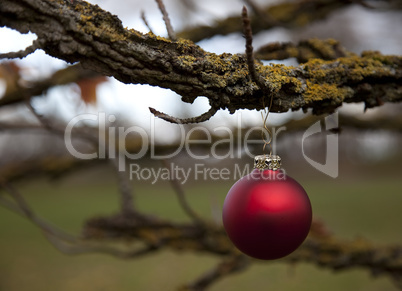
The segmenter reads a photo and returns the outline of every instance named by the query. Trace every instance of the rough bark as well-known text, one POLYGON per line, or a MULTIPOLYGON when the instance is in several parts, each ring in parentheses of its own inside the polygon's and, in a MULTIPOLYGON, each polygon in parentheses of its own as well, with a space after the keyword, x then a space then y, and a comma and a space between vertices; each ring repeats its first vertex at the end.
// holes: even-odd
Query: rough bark
POLYGON ((71 62, 80 62, 82 66, 108 76, 112 76, 125 83, 148 84, 173 90, 182 96, 182 101, 191 103, 200 95, 208 98, 212 107, 216 109, 227 109, 231 112, 241 109, 261 109, 263 105, 262 98, 263 92, 268 92, 265 104, 269 104, 268 100, 273 97, 271 112, 283 112, 290 110, 313 108, 314 113, 329 113, 346 102, 365 102, 367 107, 379 106, 385 102, 400 102, 402 98, 402 58, 398 56, 386 56, 373 52, 368 52, 360 56, 350 56, 328 61, 313 59, 298 67, 256 64, 257 71, 264 79, 264 90, 250 80, 245 56, 228 54, 217 55, 205 51, 190 41, 182 39, 173 41, 151 34, 142 34, 132 29, 125 29, 118 18, 96 6, 82 1, 64 1, 46 0, 42 1, 28 0, 3 0, 0 6, 0 25, 16 29, 22 33, 32 32, 37 34, 40 46, 47 54, 71 62))

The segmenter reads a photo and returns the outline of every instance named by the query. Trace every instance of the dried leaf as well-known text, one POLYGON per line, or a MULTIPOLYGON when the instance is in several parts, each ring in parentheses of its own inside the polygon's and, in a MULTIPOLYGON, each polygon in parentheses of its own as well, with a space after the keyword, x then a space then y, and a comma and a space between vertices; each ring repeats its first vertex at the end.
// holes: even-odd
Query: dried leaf
POLYGON ((97 99, 96 89, 98 85, 107 81, 107 77, 103 76, 99 76, 99 77, 88 79, 84 79, 77 82, 77 84, 80 88, 81 94, 81 99, 87 104, 95 104, 97 99))

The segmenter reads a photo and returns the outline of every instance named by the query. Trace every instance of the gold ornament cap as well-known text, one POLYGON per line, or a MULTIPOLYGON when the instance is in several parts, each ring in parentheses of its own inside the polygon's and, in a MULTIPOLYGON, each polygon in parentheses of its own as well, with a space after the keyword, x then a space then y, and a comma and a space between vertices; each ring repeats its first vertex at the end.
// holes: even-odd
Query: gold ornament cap
POLYGON ((254 157, 254 168, 256 168, 260 170, 265 170, 267 169, 276 171, 276 170, 280 169, 281 165, 281 158, 277 155, 259 155, 254 157))

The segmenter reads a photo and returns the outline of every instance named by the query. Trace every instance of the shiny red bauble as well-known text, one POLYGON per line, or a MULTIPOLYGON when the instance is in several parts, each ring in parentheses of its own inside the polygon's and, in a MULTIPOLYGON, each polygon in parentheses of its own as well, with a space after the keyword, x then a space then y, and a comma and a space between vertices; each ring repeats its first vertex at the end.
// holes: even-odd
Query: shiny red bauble
POLYGON ((312 219, 312 210, 310 201, 305 191, 301 185, 282 171, 262 170, 255 169, 248 175, 236 182, 229 191, 225 199, 222 214, 224 227, 230 239, 239 250, 252 257, 264 260, 278 259, 291 253, 299 247, 308 235, 312 219))

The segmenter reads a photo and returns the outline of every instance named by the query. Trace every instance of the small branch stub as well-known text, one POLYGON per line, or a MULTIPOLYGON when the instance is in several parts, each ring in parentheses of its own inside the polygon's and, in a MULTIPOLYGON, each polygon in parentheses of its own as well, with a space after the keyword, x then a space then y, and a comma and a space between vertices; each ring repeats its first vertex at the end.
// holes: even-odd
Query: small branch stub
POLYGON ((281 165, 281 158, 277 155, 259 155, 254 157, 254 168, 256 168, 262 171, 267 169, 276 171, 276 170, 280 169, 281 165))

